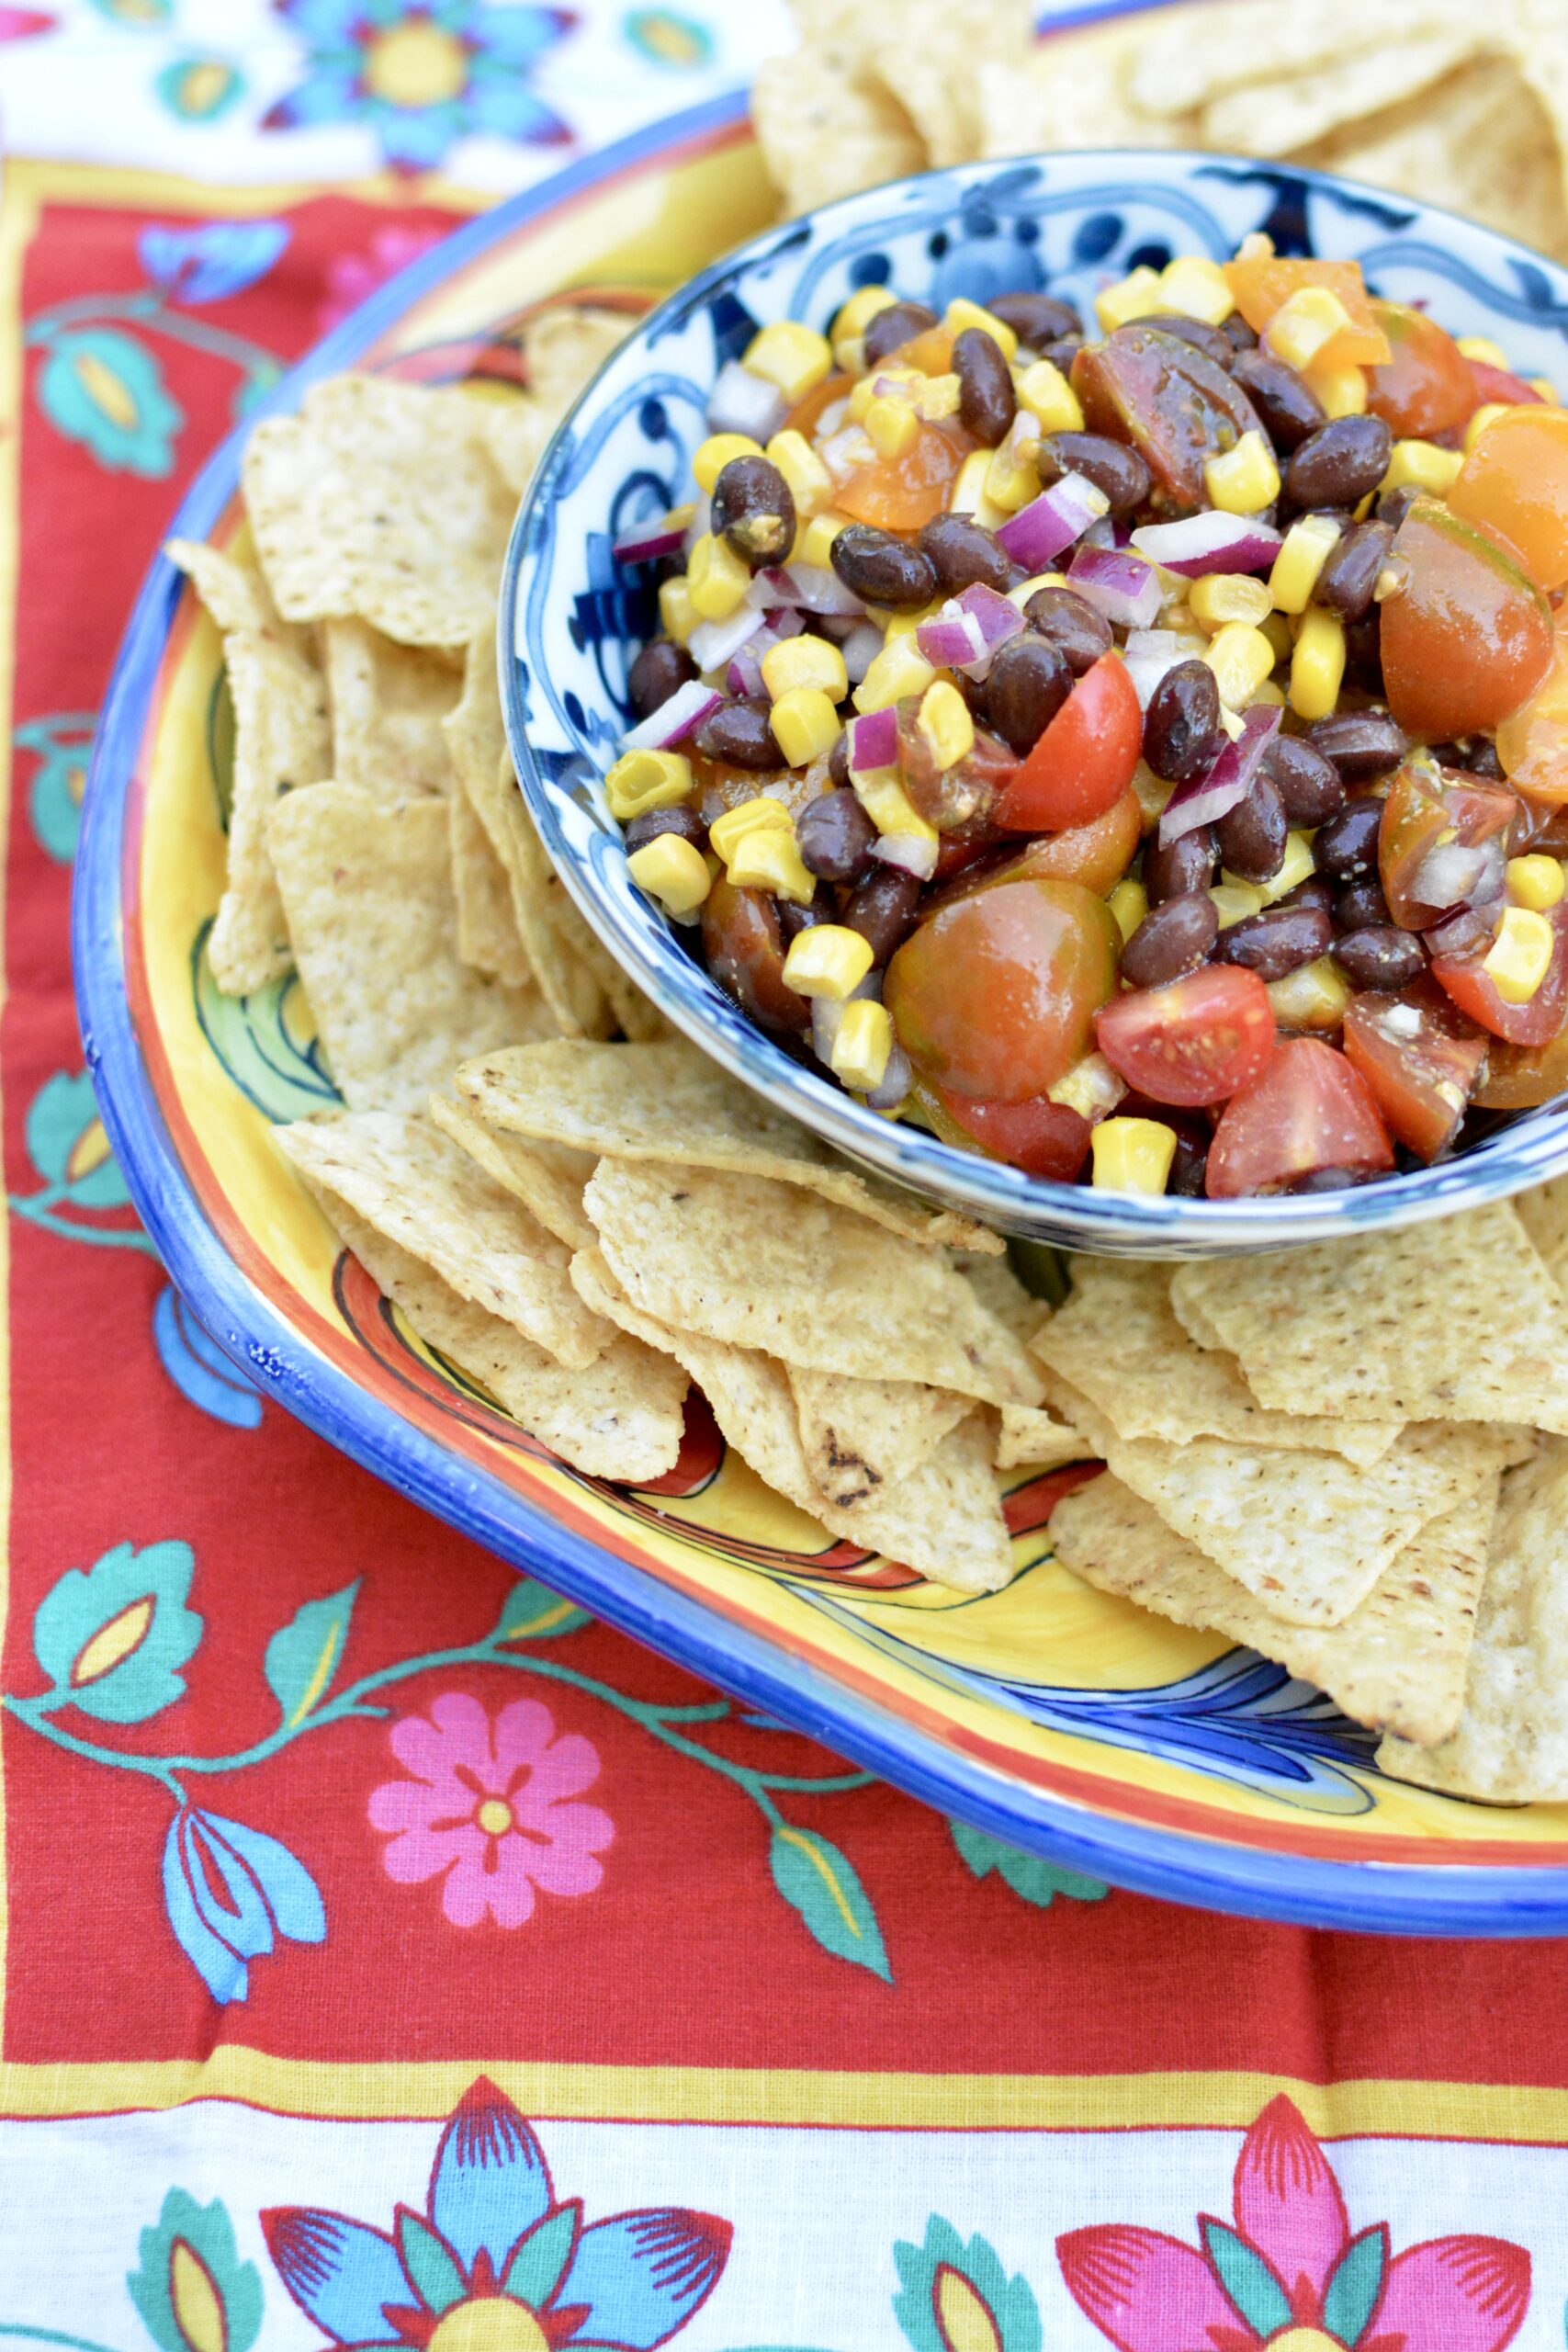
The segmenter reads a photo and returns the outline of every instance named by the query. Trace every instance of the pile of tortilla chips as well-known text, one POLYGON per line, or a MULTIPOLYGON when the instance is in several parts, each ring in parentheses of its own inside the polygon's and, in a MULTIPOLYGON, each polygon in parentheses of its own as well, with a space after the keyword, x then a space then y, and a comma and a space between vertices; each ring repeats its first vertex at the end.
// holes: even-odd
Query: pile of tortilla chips
POLYGON ((1554 0, 1181 0, 1034 40, 1030 0, 908 0, 894 11, 844 0, 791 0, 803 39, 798 52, 766 62, 756 81, 752 119, 786 209, 794 213, 877 182, 930 166, 1044 151, 1124 146, 1198 147, 1282 159, 1336 171, 1453 209, 1568 259, 1568 5, 1554 0))

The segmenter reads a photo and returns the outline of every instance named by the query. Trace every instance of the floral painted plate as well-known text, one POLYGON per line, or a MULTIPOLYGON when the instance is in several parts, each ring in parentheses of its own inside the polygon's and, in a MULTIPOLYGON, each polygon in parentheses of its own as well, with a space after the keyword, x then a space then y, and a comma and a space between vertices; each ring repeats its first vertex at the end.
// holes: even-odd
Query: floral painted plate
MULTIPOLYGON (((412 1335, 335 1239, 270 1142, 270 1126, 335 1100, 299 990, 288 980, 236 1002, 212 988, 202 950, 222 879, 228 715, 217 633, 162 560, 147 580, 122 651, 94 762, 77 876, 74 946, 85 1039, 105 1122, 139 1208, 189 1307, 229 1358, 313 1428, 455 1525, 652 1645, 998 1837, 1120 1883, 1198 1904, 1325 1925, 1450 1933, 1562 1932, 1568 1926, 1568 1811, 1482 1809, 1382 1781, 1371 1765, 1371 1740, 1277 1667, 1084 1588, 1053 1562, 1043 1530, 1060 1477, 1021 1478, 1007 1499, 1021 1573, 1003 1594, 964 1600, 837 1541, 761 1486, 694 1403, 679 1467, 649 1489, 617 1488, 567 1470, 412 1335)), ((465 228, 369 300, 277 390, 290 406, 309 381, 352 364, 426 379, 474 377, 498 400, 516 395, 520 324, 545 304, 592 300, 641 311, 768 220, 771 196, 739 108, 728 101, 637 135, 465 228)), ((1112 178, 1086 199, 1079 168, 1069 202, 1083 262, 1149 258, 1142 191, 1112 178)), ((174 526, 183 536, 224 537, 237 524, 238 441, 219 451, 174 526)), ((1310 189, 1273 166, 1222 166, 1280 232, 1304 219, 1310 189)), ((1558 324, 1544 268, 1531 283, 1480 291, 1502 314, 1542 332, 1558 324)), ((1367 197, 1401 266, 1411 260, 1410 208, 1367 197)), ((1220 234, 1187 197, 1182 236, 1220 234)))

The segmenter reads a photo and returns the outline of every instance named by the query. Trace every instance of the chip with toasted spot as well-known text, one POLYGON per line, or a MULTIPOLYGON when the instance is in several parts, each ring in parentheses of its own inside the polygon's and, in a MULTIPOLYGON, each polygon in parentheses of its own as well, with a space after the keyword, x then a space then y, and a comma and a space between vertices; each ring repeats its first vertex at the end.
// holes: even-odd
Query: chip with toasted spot
POLYGON ((461 960, 513 987, 534 990, 533 967, 515 927, 508 878, 466 789, 455 780, 447 797, 449 847, 456 907, 457 951, 461 960))
POLYGON ((975 1407, 974 1398, 909 1382, 863 1379, 797 1366, 786 1367, 796 1407, 802 1445, 815 1486, 830 1500, 847 1510, 911 1474, 975 1407))
POLYGON ((849 1169, 809 1132, 771 1108, 683 1039, 607 1045, 561 1040, 524 1052, 490 1055, 457 1072, 457 1091, 490 1125, 625 1159, 665 1161, 762 1176, 807 1189, 907 1238, 929 1244, 1001 1251, 1000 1238, 953 1212, 939 1209, 849 1169))
POLYGON ((388 807, 360 790, 333 784, 289 795, 275 806, 268 836, 296 958, 335 1084, 352 1110, 418 1110, 464 1057, 547 1032, 550 1025, 533 992, 511 989, 465 965, 458 956, 446 807, 434 797, 388 807))
POLYGON ((526 1142, 487 1127, 466 1105, 444 1094, 433 1095, 429 1107, 433 1120, 497 1182, 524 1203, 541 1225, 573 1250, 596 1245, 596 1233, 582 1206, 583 1189, 597 1162, 592 1154, 576 1152, 566 1147, 536 1141, 526 1142))
POLYGON ((333 781, 361 786, 378 799, 394 800, 423 793, 448 791, 451 781, 451 761, 442 724, 457 701, 462 679, 448 659, 423 648, 400 645, 357 619, 328 619, 321 626, 332 720, 333 781))
POLYGON ((1291 1674, 1318 1686, 1354 1721, 1427 1744, 1445 1739, 1460 1718, 1500 1476, 1494 1470, 1467 1497, 1428 1522, 1393 1558, 1357 1608, 1337 1626, 1306 1628, 1282 1618, 1169 1528, 1155 1510, 1109 1472, 1061 1499, 1053 1511, 1049 1528, 1057 1559, 1086 1581, 1179 1623, 1213 1630, 1283 1665, 1291 1674))
POLYGON ((1043 1408, 1006 1405, 1000 1408, 1000 1425, 994 1462, 998 1469, 1024 1466, 1047 1469, 1084 1459, 1088 1449, 1080 1434, 1043 1408))

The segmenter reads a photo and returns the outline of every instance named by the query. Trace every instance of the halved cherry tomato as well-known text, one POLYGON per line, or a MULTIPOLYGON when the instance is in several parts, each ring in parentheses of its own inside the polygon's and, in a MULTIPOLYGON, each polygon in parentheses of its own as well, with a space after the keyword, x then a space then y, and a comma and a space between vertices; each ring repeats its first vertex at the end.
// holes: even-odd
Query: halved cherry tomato
POLYGON ((998 884, 956 899, 929 917, 896 953, 887 969, 884 995, 899 1040, 919 1073, 946 1090, 975 1098, 1014 1103, 1043 1094, 1089 1049, 1094 1013, 1115 988, 1121 933, 1103 899, 1072 881, 1028 880, 998 884))
POLYGON ((1458 848, 1474 848, 1508 831, 1519 810, 1517 796, 1508 787, 1479 780, 1462 782, 1447 771, 1440 787, 1433 788, 1430 771, 1405 765, 1396 774, 1384 803, 1379 835, 1379 877, 1394 922, 1408 931, 1430 927, 1456 899, 1451 893, 1439 901, 1423 894, 1427 856, 1446 839, 1458 848))
POLYGON ((1420 311, 1374 298, 1370 305, 1374 318, 1389 339, 1391 358, 1368 369, 1368 407, 1401 436, 1429 437, 1468 420, 1477 403, 1472 368, 1448 332, 1420 311))
POLYGON ((1405 997, 1370 992, 1354 997, 1344 1017, 1344 1052, 1367 1083, 1388 1127, 1396 1138, 1429 1162, 1449 1146, 1463 1119, 1476 1078, 1487 1057, 1487 1038, 1465 1023, 1438 992, 1416 990, 1405 997))
POLYGON ((1142 746, 1142 714, 1132 679, 1119 653, 1107 652, 1084 673, 1021 765, 999 786, 994 808, 995 821, 1006 830, 1022 832, 1057 832, 1087 825, 1111 809, 1130 786, 1142 746))
POLYGON ((1526 1046, 1497 1040, 1490 1047, 1484 1077, 1474 1093, 1476 1105, 1489 1110, 1510 1111, 1540 1107, 1568 1087, 1568 1028, 1541 1046, 1526 1046))
POLYGON ((971 445, 968 435, 923 424, 909 449, 898 458, 880 458, 855 469, 835 493, 835 507, 854 519, 894 532, 912 533, 946 508, 952 485, 971 445))
POLYGON ((769 1028, 799 1032, 810 1026, 810 1005, 783 980, 784 948, 773 899, 767 893, 750 888, 739 888, 721 877, 715 882, 702 908, 701 927, 705 959, 713 977, 752 1017, 769 1028))
POLYGON ((1098 1047, 1129 1085, 1158 1102, 1190 1107, 1217 1103, 1253 1082, 1267 1066, 1275 1042, 1275 1020, 1265 985, 1255 973, 1238 967, 1209 966, 1164 987, 1126 992, 1104 1006, 1095 1020, 1098 1047))
POLYGON ((1371 366, 1389 361, 1392 356, 1389 341, 1375 314, 1358 263, 1276 256, 1272 252, 1244 254, 1222 266, 1230 289, 1245 321, 1259 334, 1290 296, 1306 286, 1325 286, 1338 296, 1348 315, 1351 325, 1337 334, 1317 356, 1317 363, 1329 368, 1350 364, 1371 366))
POLYGON ((1499 403, 1508 405, 1540 403, 1542 396, 1533 386, 1512 372, 1483 362, 1472 360, 1469 363, 1473 381, 1476 406, 1499 403))
POLYGON ((1530 1000, 1517 1004, 1506 1001, 1483 967, 1483 957, 1433 957, 1431 973, 1462 1012, 1493 1035, 1519 1046, 1540 1046, 1556 1037, 1568 1013, 1568 901, 1552 908, 1547 918, 1554 932, 1554 952, 1545 978, 1530 1000))
POLYGON ((835 370, 806 394, 790 411, 785 420, 785 429, 799 430, 809 441, 824 411, 851 391, 854 379, 845 373, 835 370))
POLYGON ((1413 505, 1395 539, 1393 554, 1407 570, 1404 586, 1381 605, 1380 636, 1383 677, 1390 710, 1408 734, 1427 741, 1445 741, 1492 729, 1527 700, 1548 672, 1552 650, 1551 613, 1540 591, 1497 540, 1425 497, 1413 505))
POLYGON ((987 1101, 932 1087, 917 1086, 917 1099, 937 1135, 965 1148, 977 1146, 988 1156, 1009 1162, 1031 1174, 1067 1182, 1077 1180, 1089 1151, 1092 1131, 1089 1121, 1070 1105, 1056 1103, 1043 1096, 1018 1102, 987 1101))
POLYGON ((1528 701, 1496 728, 1495 748, 1506 775, 1530 801, 1551 810, 1568 807, 1568 611, 1559 611, 1552 657, 1545 676, 1528 701))
POLYGON ((1190 513, 1205 503, 1204 459, 1233 446, 1247 431, 1259 428, 1260 419, 1244 391, 1224 370, 1191 345, 1155 326, 1121 327, 1101 344, 1081 346, 1072 362, 1071 381, 1089 431, 1133 443, 1146 460, 1154 479, 1155 503, 1167 512, 1190 513))
POLYGON ((1010 875, 1048 876, 1077 882, 1099 895, 1106 896, 1125 875, 1142 837, 1142 808, 1136 793, 1130 786, 1099 816, 1031 843, 1015 864, 1007 869, 1010 875))
POLYGON ((930 743, 919 726, 919 697, 908 696, 897 705, 899 738, 897 763, 906 793, 918 813, 946 837, 980 842, 995 841, 998 828, 993 820, 998 793, 1018 767, 1018 758, 1008 744, 982 726, 976 726, 972 747, 963 759, 946 769, 939 769, 930 743))
POLYGON ((909 368, 928 375, 941 375, 951 371, 953 334, 950 329, 940 324, 923 331, 888 355, 888 363, 909 368))
POLYGON ((1490 529, 1507 543, 1539 586, 1550 593, 1568 582, 1568 412, 1539 403, 1532 407, 1518 407, 1495 419, 1482 433, 1447 496, 1453 513, 1490 529))
POLYGON ((1340 1052, 1316 1037, 1281 1039, 1262 1076, 1226 1104, 1210 1146, 1205 1187, 1211 1198, 1232 1198, 1272 1191, 1326 1168, 1390 1170, 1394 1159, 1389 1134, 1365 1080, 1340 1052))

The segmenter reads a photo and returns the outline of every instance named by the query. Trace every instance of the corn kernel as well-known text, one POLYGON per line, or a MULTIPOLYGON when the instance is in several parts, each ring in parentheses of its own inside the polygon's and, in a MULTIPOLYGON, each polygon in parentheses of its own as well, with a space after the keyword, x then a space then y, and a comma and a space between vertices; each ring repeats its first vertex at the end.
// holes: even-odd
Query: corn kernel
POLYGON ((1562 901, 1566 882, 1562 864, 1551 857, 1539 853, 1511 858, 1505 866, 1507 890, 1517 904, 1541 912, 1562 901))
POLYGON ((919 437, 919 424, 913 408, 900 399, 885 395, 874 399, 868 407, 863 420, 866 430, 879 457, 886 460, 895 460, 907 454, 919 437))
POLYGON ((1179 255, 1166 266, 1159 277, 1165 310, 1218 326, 1235 311, 1235 302, 1221 266, 1202 256, 1179 255))
POLYGON ((1336 366, 1322 366, 1305 370, 1305 379, 1330 421, 1346 415, 1367 413, 1369 392, 1364 369, 1352 362, 1336 366))
POLYGON ((886 285, 860 287, 841 306, 831 322, 830 338, 835 349, 841 341, 863 337, 872 320, 882 311, 893 305, 898 298, 886 285))
POLYGON ((706 861, 695 845, 676 833, 663 833, 629 854, 626 866, 631 878, 638 888, 660 901, 671 915, 678 919, 691 915, 706 899, 713 879, 706 861))
MULTIPOLYGON (((1278 872, 1267 882, 1258 886, 1264 907, 1273 904, 1312 876, 1316 867, 1311 837, 1303 831, 1288 831, 1283 860, 1278 872)), ((1236 878, 1222 871, 1222 879, 1231 882, 1236 878)))
POLYGON ((728 879, 737 888, 760 888, 797 904, 808 904, 816 892, 816 878, 806 869, 792 831, 758 826, 741 836, 728 862, 728 879))
POLYGON ((736 611, 744 600, 751 583, 751 569, 725 541, 707 532, 695 542, 688 559, 687 579, 693 607, 700 619, 724 619, 736 611))
POLYGON ((1477 408, 1466 425, 1463 441, 1463 449, 1466 456, 1472 451, 1483 434, 1498 418, 1510 413, 1508 403, 1488 402, 1477 408))
POLYGON ((635 750, 622 754, 606 773, 605 783, 609 811, 622 824, 643 813, 685 801, 692 795, 694 781, 690 762, 683 754, 668 751, 635 750))
POLYGON ((942 322, 953 336, 967 329, 977 328, 990 335, 1001 349, 1004 357, 1010 361, 1018 349, 1018 338, 1014 330, 987 310, 964 298, 955 298, 948 303, 942 322))
POLYGON ((788 427, 771 437, 764 453, 784 476, 794 501, 798 518, 809 519, 829 504, 832 494, 833 481, 825 464, 801 432, 788 427))
POLYGON ((1037 443, 1032 439, 1024 447, 1012 431, 992 453, 986 475, 986 493, 988 503, 1004 516, 1019 511, 1039 494, 1041 483, 1032 453, 1037 443))
POLYGON ((1327 1030, 1339 1026, 1352 992, 1331 956, 1323 956, 1266 987, 1278 1026, 1287 1030, 1327 1030))
POLYGON ((1215 906, 1221 930, 1225 929, 1261 911, 1264 902, 1262 891, 1253 885, 1229 878, 1220 884, 1211 887, 1208 894, 1215 906))
POLYGON ((1204 481, 1212 504, 1224 511, 1242 514, 1254 514, 1272 503, 1280 492, 1280 477, 1274 456, 1260 432, 1255 429, 1246 433, 1230 451, 1204 461, 1204 481))
POLYGON ((762 682, 775 705, 787 694, 800 688, 819 688, 834 702, 841 700, 848 691, 847 671, 840 647, 805 632, 772 646, 761 662, 762 682))
POLYGON ((850 519, 846 514, 829 508, 813 514, 803 529, 791 559, 818 568, 830 568, 830 551, 833 540, 850 519))
POLYGON ((1388 468, 1379 486, 1381 492, 1409 486, 1441 496, 1451 487, 1464 463, 1462 452, 1445 449, 1420 438, 1407 438, 1395 441, 1388 468))
POLYGON ((857 797, 883 838, 937 839, 936 829, 919 814, 908 798, 895 769, 853 773, 852 780, 857 797))
POLYGON ((1159 273, 1145 264, 1132 271, 1126 277, 1095 295, 1096 316, 1103 333, 1108 335, 1119 327, 1141 318, 1159 314, 1168 307, 1159 273))
POLYGON ((862 933, 842 924, 822 923, 797 933, 785 956, 783 971, 784 983, 802 996, 840 1002, 847 1001, 872 967, 874 957, 872 944, 862 933))
POLYGON ((1148 910, 1147 893, 1142 882, 1132 876, 1126 876, 1115 886, 1109 895, 1107 902, 1120 930, 1124 943, 1132 937, 1148 910))
POLYGON ((1215 630, 1228 622, 1241 622, 1254 628, 1261 627, 1271 608, 1269 590, 1261 582, 1243 574, 1212 573, 1191 582, 1189 605, 1193 618, 1205 628, 1215 630))
POLYGON ((874 658, 852 696, 856 710, 863 713, 884 708, 907 695, 921 695, 937 676, 936 668, 920 654, 913 635, 890 639, 874 658))
POLYGON ((1293 648, 1294 634, 1288 617, 1278 611, 1271 611, 1258 626, 1273 649, 1277 662, 1289 660, 1293 648))
POLYGON ((1092 1123, 1108 1115, 1127 1092, 1126 1083, 1101 1054, 1092 1051, 1075 1064, 1047 1091, 1048 1100, 1073 1108, 1092 1123))
POLYGON ((1320 608, 1308 607, 1297 636, 1291 663, 1290 707, 1301 718, 1310 721, 1332 716, 1337 704, 1346 663, 1346 642, 1343 623, 1335 616, 1320 608))
POLYGON ((1288 704, 1285 692, 1276 680, 1271 677, 1261 682, 1254 690, 1250 697, 1248 707, 1259 705, 1283 708, 1288 704))
POLYGON ((1237 712, 1246 707, 1256 689, 1271 673, 1276 660, 1272 645, 1260 629, 1238 621, 1224 624, 1210 643, 1203 658, 1215 675, 1223 702, 1237 712))
POLYGON ((918 712, 917 728, 931 752, 935 767, 942 774, 957 765, 974 749, 975 732, 971 712, 957 688, 949 681, 939 679, 927 689, 918 712))
POLYGON ((891 1055, 894 1038, 891 1016, 884 1005, 871 999, 855 999, 845 1005, 829 1053, 829 1068, 844 1085, 856 1092, 870 1093, 882 1083, 891 1055))
POLYGON ((1264 329, 1262 340, 1272 354, 1296 368, 1305 370, 1335 336, 1351 324, 1348 311, 1338 297, 1328 288, 1310 285, 1299 288, 1274 313, 1264 329))
POLYGON ((1543 912, 1528 907, 1515 905, 1505 908, 1498 933, 1482 966, 1506 1003, 1525 1004, 1536 995, 1551 967, 1556 933, 1543 912))
POLYGON ((915 413, 924 421, 936 422, 957 415, 962 404, 962 382, 955 371, 924 377, 914 390, 915 413))
POLYGON ((1341 537, 1337 525, 1327 515, 1306 514, 1293 523, 1286 534, 1269 577, 1268 593, 1274 606, 1284 614, 1300 615, 1306 610, 1325 563, 1341 537))
POLYGON ((1176 1130, 1161 1122, 1136 1117, 1112 1116, 1100 1122, 1091 1131, 1092 1182, 1095 1188, 1146 1194, 1163 1194, 1167 1188, 1176 1148, 1176 1130))
POLYGON ((832 697, 819 686, 801 685, 790 689, 774 701, 771 716, 772 729, 786 761, 793 766, 804 767, 830 751, 842 729, 832 697))
POLYGON ((1457 348, 1466 359, 1507 371, 1509 366, 1508 359, 1499 345, 1490 338, 1480 335, 1468 335, 1457 338, 1457 348))
POLYGON ((704 492, 712 492, 724 467, 738 457, 762 455, 761 445, 750 436, 737 433, 722 433, 709 436, 700 445, 693 458, 693 473, 704 492))
POLYGON ((660 586, 658 599, 661 626, 666 635, 683 647, 699 618, 693 603, 689 582, 685 575, 677 575, 663 582, 660 586))
POLYGON ((751 831, 761 831, 793 834, 793 823, 788 810, 776 799, 763 793, 726 810, 710 827, 709 839, 715 854, 728 865, 742 839, 751 831))
POLYGON ((1541 375, 1525 379, 1544 404, 1554 406, 1561 405, 1561 400, 1552 379, 1541 375))
POLYGON ((1033 575, 1007 592, 1009 599, 1021 610, 1024 609, 1032 596, 1043 588, 1067 585, 1066 574, 1058 571, 1048 571, 1038 575, 1033 575))
POLYGON ((998 507, 988 495, 987 485, 993 452, 984 447, 973 451, 964 458, 954 478, 949 500, 949 511, 969 514, 982 528, 992 529, 1007 519, 1004 510, 998 507))
POLYGON ((1083 430, 1082 407, 1065 373, 1050 360, 1042 358, 1015 375, 1015 391, 1019 405, 1035 419, 1044 432, 1083 430))
POLYGON ((868 609, 868 618, 882 620, 885 642, 914 635, 922 624, 938 616, 944 600, 939 596, 924 607, 896 610, 881 608, 868 609))
POLYGON ((1146 834, 1153 830, 1175 789, 1173 785, 1156 776, 1145 760, 1140 757, 1134 768, 1131 786, 1139 802, 1143 832, 1146 834))
POLYGON ((1232 742, 1240 741, 1246 730, 1245 722, 1239 714, 1223 702, 1220 708, 1220 726, 1232 742))
POLYGON ((832 367, 832 351, 826 337, 799 322, 786 320, 763 327, 752 340, 743 356, 742 364, 751 372, 771 380, 792 403, 798 401, 826 378, 832 367))

